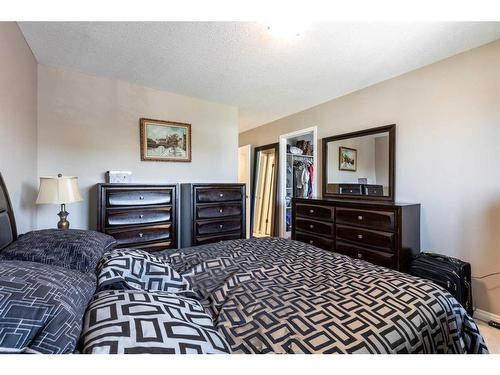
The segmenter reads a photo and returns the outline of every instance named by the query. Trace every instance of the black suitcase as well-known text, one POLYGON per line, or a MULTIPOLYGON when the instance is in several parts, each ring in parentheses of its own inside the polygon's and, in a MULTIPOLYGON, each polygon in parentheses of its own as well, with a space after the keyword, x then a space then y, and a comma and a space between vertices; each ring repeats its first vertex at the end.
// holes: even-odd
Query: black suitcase
POLYGON ((417 257, 412 260, 410 267, 409 273, 415 276, 428 279, 448 290, 462 305, 471 318, 473 314, 471 275, 471 265, 458 259, 442 255, 431 253, 420 253, 417 257))

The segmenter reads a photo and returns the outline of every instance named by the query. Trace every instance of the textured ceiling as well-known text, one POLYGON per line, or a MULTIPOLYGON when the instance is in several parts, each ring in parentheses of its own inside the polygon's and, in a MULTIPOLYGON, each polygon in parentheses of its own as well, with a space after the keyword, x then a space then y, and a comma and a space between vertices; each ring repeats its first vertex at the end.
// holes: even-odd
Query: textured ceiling
POLYGON ((230 22, 168 22, 154 23, 112 22, 99 23, 93 22, 21 22, 20 27, 40 64, 68 68, 100 76, 123 80, 146 86, 206 99, 239 107, 241 132, 321 103, 345 94, 500 38, 500 23, 311 23, 298 37, 278 38, 268 31, 266 23, 230 22))

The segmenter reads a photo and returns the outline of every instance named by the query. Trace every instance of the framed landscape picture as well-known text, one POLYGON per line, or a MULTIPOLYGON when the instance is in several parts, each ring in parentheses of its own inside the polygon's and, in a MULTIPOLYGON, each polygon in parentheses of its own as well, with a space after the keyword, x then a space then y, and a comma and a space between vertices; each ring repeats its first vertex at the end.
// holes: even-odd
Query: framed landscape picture
POLYGON ((356 171, 357 169, 357 150, 355 149, 344 147, 340 146, 342 147, 339 147, 339 170, 348 171, 356 171))
POLYGON ((146 161, 160 161, 183 162, 191 162, 191 124, 140 118, 140 125, 141 160, 146 161))

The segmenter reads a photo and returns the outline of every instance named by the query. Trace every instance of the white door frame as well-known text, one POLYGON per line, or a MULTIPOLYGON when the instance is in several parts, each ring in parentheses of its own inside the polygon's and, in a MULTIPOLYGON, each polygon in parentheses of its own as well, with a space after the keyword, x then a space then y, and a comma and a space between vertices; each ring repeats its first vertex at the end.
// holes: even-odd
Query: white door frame
POLYGON ((313 196, 317 196, 318 183, 317 185, 318 173, 318 169, 317 165, 318 161, 318 149, 317 126, 313 126, 304 129, 281 135, 280 134, 279 141, 280 152, 279 179, 280 192, 279 201, 279 209, 280 215, 279 226, 280 228, 279 233, 280 237, 285 237, 286 225, 285 207, 286 187, 286 179, 287 157, 286 147, 288 138, 292 138, 313 132, 313 150, 314 154, 313 163, 314 168, 313 185, 313 196))
POLYGON ((250 238, 251 236, 250 230, 251 226, 250 220, 251 216, 250 214, 251 212, 253 202, 251 202, 252 191, 252 183, 253 179, 252 172, 252 167, 253 163, 252 158, 252 145, 249 144, 239 147, 238 152, 238 179, 240 183, 245 183, 246 187, 246 195, 245 199, 246 205, 246 238, 250 238), (244 166, 245 170, 240 170, 241 167, 242 169, 241 160, 242 155, 247 160, 247 164, 244 166))

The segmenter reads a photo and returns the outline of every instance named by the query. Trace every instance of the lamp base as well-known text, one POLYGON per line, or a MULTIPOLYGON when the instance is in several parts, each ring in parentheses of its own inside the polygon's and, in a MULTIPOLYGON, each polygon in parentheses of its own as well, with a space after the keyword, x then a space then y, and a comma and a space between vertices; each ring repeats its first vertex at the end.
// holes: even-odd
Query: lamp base
POLYGON ((58 229, 65 230, 69 229, 70 225, 69 220, 68 222, 67 217, 69 214, 65 209, 65 204, 61 204, 61 210, 58 214, 58 215, 60 218, 59 222, 57 224, 58 229))

